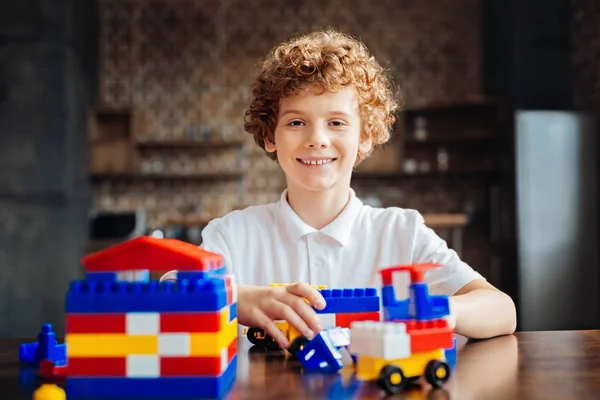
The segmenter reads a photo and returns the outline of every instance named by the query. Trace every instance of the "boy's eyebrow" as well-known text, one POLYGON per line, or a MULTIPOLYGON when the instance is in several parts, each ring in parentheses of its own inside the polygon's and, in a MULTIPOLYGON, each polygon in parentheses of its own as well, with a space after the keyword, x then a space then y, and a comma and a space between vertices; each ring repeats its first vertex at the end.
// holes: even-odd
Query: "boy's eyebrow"
MULTIPOLYGON (((304 114, 302 111, 298 110, 290 109, 292 110, 287 110, 281 113, 280 116, 281 117, 282 117, 288 114, 304 114)), ((343 116, 350 117, 352 116, 348 113, 343 111, 332 111, 328 114, 334 115, 338 115, 343 116)))

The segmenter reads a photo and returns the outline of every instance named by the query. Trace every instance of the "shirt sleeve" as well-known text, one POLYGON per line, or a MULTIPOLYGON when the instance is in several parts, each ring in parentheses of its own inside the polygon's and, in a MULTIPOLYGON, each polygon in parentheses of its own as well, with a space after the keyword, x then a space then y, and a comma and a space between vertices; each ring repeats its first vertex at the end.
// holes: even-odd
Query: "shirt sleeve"
POLYGON ((425 279, 429 286, 431 294, 441 294, 452 296, 465 285, 477 279, 485 279, 482 275, 460 259, 457 253, 452 249, 448 248, 446 241, 441 238, 430 228, 425 225, 422 215, 419 213, 416 225, 416 232, 413 256, 414 263, 434 263, 442 265, 440 267, 427 271, 425 275, 425 279))
POLYGON ((222 255, 225 266, 228 274, 235 274, 234 263, 233 265, 234 249, 222 226, 218 222, 218 220, 212 220, 202 231, 202 243, 200 247, 208 251, 222 255))
MULTIPOLYGON (((230 243, 223 231, 222 227, 217 222, 213 220, 202 230, 202 242, 200 246, 203 249, 211 252, 223 255, 225 267, 228 274, 234 273, 232 261, 232 247, 228 244, 230 243)), ((160 282, 172 280, 177 280, 177 271, 173 270, 166 273, 160 278, 160 282)))

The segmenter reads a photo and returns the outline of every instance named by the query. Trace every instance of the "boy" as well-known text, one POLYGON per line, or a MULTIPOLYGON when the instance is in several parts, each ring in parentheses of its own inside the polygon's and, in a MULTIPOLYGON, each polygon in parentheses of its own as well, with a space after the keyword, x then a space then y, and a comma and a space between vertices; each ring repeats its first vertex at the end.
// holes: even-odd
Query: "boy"
POLYGON ((349 185, 354 166, 370 154, 374 146, 387 142, 397 106, 392 93, 390 78, 359 41, 336 31, 325 31, 294 38, 275 48, 264 63, 253 89, 253 100, 246 114, 245 128, 272 159, 277 160, 286 175, 287 188, 277 203, 250 207, 213 220, 202 232, 204 248, 224 255, 228 271, 235 274, 238 285, 238 316, 240 324, 264 329, 284 348, 290 345, 272 320, 285 319, 308 337, 321 329, 317 315, 303 298, 319 309, 324 308, 324 299, 309 285, 326 285, 330 288, 379 287, 378 269, 391 265, 433 262, 444 265, 425 274, 431 293, 449 294, 457 333, 474 338, 485 338, 515 332, 516 312, 512 299, 485 281, 482 276, 460 260, 433 231, 424 225, 422 216, 417 211, 398 208, 378 209, 363 205, 349 185), (283 287, 268 287, 269 283, 306 282, 283 287))

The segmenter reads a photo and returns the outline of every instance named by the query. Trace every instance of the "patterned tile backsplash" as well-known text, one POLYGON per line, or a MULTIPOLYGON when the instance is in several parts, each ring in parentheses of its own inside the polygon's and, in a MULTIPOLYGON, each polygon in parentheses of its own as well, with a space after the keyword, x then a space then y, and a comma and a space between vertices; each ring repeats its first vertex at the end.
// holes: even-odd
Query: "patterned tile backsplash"
MULTIPOLYGON (((243 129, 243 114, 249 102, 250 88, 258 63, 273 46, 296 32, 306 32, 324 27, 331 27, 359 36, 393 75, 407 106, 417 106, 434 101, 455 101, 480 93, 480 63, 479 4, 477 0, 366 1, 360 0, 202 0, 100 0, 99 4, 100 34, 100 99, 103 106, 132 108, 136 115, 135 140, 242 139, 241 149, 225 149, 199 153, 187 149, 169 150, 146 149, 140 153, 136 168, 143 173, 174 173, 192 174, 198 171, 242 171, 240 181, 225 180, 221 182, 176 181, 120 183, 106 181, 95 186, 95 206, 102 209, 128 209, 142 207, 149 211, 151 224, 158 227, 170 218, 190 214, 210 219, 236 208, 277 200, 285 185, 284 178, 276 163, 267 158, 243 129)), ((465 206, 464 198, 447 196, 444 185, 425 189, 411 183, 396 200, 402 205, 436 211, 461 211, 465 206)), ((374 189, 359 190, 367 196, 373 195, 374 189)), ((394 152, 382 152, 381 156, 392 157, 394 152)), ((379 186, 378 192, 395 190, 379 186)))

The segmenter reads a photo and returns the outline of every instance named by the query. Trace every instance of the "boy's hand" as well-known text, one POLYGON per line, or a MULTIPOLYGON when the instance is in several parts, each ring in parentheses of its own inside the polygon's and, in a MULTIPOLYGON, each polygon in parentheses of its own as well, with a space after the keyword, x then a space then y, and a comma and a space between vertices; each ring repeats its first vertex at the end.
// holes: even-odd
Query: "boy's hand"
POLYGON ((283 348, 288 348, 290 344, 285 336, 275 324, 273 320, 285 320, 306 337, 311 338, 322 329, 320 321, 312 306, 320 310, 324 308, 326 304, 324 299, 318 291, 306 284, 300 283, 286 286, 279 286, 263 287, 238 285, 238 320, 240 324, 250 327, 261 328, 268 334, 283 348), (309 304, 304 299, 308 300, 309 304))

